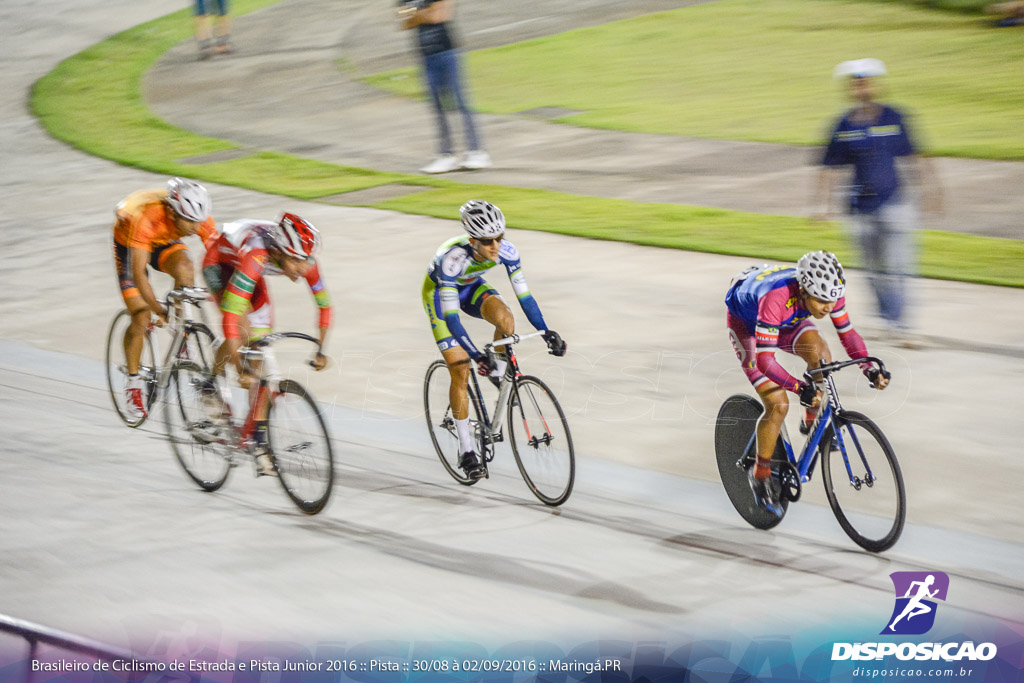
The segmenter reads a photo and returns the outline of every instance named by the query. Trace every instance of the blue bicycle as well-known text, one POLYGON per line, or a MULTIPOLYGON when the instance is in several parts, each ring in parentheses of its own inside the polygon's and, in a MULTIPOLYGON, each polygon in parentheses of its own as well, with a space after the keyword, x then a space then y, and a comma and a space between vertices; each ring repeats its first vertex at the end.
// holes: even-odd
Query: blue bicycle
POLYGON ((782 515, 776 515, 757 504, 748 482, 747 470, 754 465, 756 453, 756 424, 763 411, 762 403, 750 395, 736 394, 725 400, 718 414, 715 437, 717 462, 724 487, 734 507, 749 524, 760 529, 770 529, 782 521, 790 503, 800 499, 803 484, 809 483, 819 456, 822 462, 823 482, 828 501, 841 527, 856 544, 873 553, 890 549, 901 536, 906 516, 905 488, 900 468, 892 447, 878 426, 861 413, 845 410, 841 405, 832 374, 844 368, 866 362, 872 362, 885 377, 889 376, 882 361, 874 357, 829 363, 804 373, 805 382, 820 382, 825 392, 817 418, 811 426, 799 458, 795 457, 792 445, 784 426, 773 455, 771 480, 782 508, 782 515))

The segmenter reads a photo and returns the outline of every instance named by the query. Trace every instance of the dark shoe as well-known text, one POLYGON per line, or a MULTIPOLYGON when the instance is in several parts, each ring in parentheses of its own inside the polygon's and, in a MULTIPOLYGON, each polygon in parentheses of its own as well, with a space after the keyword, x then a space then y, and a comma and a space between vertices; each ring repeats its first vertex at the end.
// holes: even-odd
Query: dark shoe
POLYGON ((459 466, 464 472, 468 479, 477 480, 485 476, 486 472, 482 462, 475 452, 469 451, 462 454, 460 458, 459 466))
POLYGON ((762 508, 778 517, 783 516, 783 509, 779 501, 774 488, 771 482, 771 477, 760 479, 754 476, 754 467, 748 470, 748 481, 755 498, 756 503, 762 508))

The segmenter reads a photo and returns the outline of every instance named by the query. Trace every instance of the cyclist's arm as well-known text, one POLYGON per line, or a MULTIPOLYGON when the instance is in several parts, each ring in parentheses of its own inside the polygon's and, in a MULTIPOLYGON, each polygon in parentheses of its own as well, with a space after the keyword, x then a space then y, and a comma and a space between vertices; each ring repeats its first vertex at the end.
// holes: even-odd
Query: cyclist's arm
POLYGON ((268 257, 265 250, 251 250, 243 255, 222 295, 220 308, 222 312, 224 336, 226 340, 241 339, 243 327, 239 322, 239 317, 247 314, 256 285, 262 279, 268 257))
POLYGON ((440 303, 440 314, 452 335, 470 356, 474 359, 478 359, 482 354, 472 342, 459 317, 460 305, 457 278, 465 271, 468 255, 458 247, 454 247, 444 254, 436 268, 432 269, 432 279, 435 283, 440 303))
POLYGON ((762 296, 758 304, 758 315, 755 330, 756 352, 756 364, 758 369, 773 382, 793 393, 798 393, 802 383, 792 376, 778 363, 775 354, 778 347, 779 325, 785 318, 789 295, 787 288, 777 288, 762 296))
POLYGON ((164 308, 157 299, 148 278, 147 267, 151 257, 151 252, 139 247, 131 246, 129 250, 133 280, 140 294, 155 315, 164 317, 164 308))
POLYGON ((321 338, 321 342, 326 339, 326 333, 331 324, 332 314, 332 310, 330 296, 319 270, 319 263, 315 263, 313 267, 307 272, 305 278, 313 295, 314 300, 318 310, 317 324, 320 329, 321 338))
POLYGON ((522 269, 521 262, 517 249, 510 242, 504 241, 501 247, 500 256, 504 264, 520 305, 530 323, 539 331, 544 331, 548 329, 538 304, 531 294, 522 269))
POLYGON ((208 217, 205 221, 200 224, 198 231, 200 237, 205 248, 208 250, 220 235, 215 226, 216 225, 212 217, 208 217))
POLYGON ((459 295, 457 287, 447 284, 439 285, 439 297, 441 304, 441 312, 447 326, 452 335, 473 359, 479 358, 482 354, 471 340, 460 319, 459 312, 459 295))
POLYGON ((132 278, 145 302, 156 315, 163 317, 165 311, 155 295, 148 277, 147 268, 152 255, 152 242, 154 227, 151 221, 143 215, 132 217, 128 234, 127 245, 131 264, 132 278))
MULTIPOLYGON (((864 340, 853 327, 845 304, 845 297, 843 297, 837 303, 830 315, 833 324, 838 334, 841 343, 851 359, 865 358, 869 355, 864 340)), ((863 363, 858 366, 866 373, 874 367, 869 363, 863 363)))

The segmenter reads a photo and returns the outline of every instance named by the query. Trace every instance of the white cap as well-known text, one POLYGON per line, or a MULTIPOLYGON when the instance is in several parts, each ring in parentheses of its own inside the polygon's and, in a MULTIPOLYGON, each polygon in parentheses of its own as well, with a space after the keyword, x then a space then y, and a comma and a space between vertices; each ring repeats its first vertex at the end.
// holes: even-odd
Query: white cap
POLYGON ((853 77, 872 77, 885 75, 886 71, 884 63, 880 60, 872 58, 862 58, 864 59, 853 60, 842 62, 834 69, 834 78, 853 77))

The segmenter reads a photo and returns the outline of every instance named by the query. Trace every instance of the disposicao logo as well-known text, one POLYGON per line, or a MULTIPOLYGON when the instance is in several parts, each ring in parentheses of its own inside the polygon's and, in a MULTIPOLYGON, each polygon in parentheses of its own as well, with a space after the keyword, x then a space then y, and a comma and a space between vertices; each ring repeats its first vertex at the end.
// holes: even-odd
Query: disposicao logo
POLYGON ((895 572, 889 575, 894 585, 896 598, 894 608, 887 625, 879 634, 919 635, 928 632, 934 624, 937 607, 936 600, 946 601, 950 578, 943 572, 927 571, 925 572, 895 572))
MULTIPOLYGON (((896 599, 892 613, 880 635, 920 635, 928 632, 934 625, 937 608, 937 600, 946 601, 950 578, 945 573, 936 571, 919 572, 895 572, 889 575, 894 585, 896 599)), ((832 660, 880 660, 890 655, 902 660, 986 661, 996 657, 997 649, 993 643, 976 644, 971 641, 961 642, 897 642, 833 643, 832 660)))

